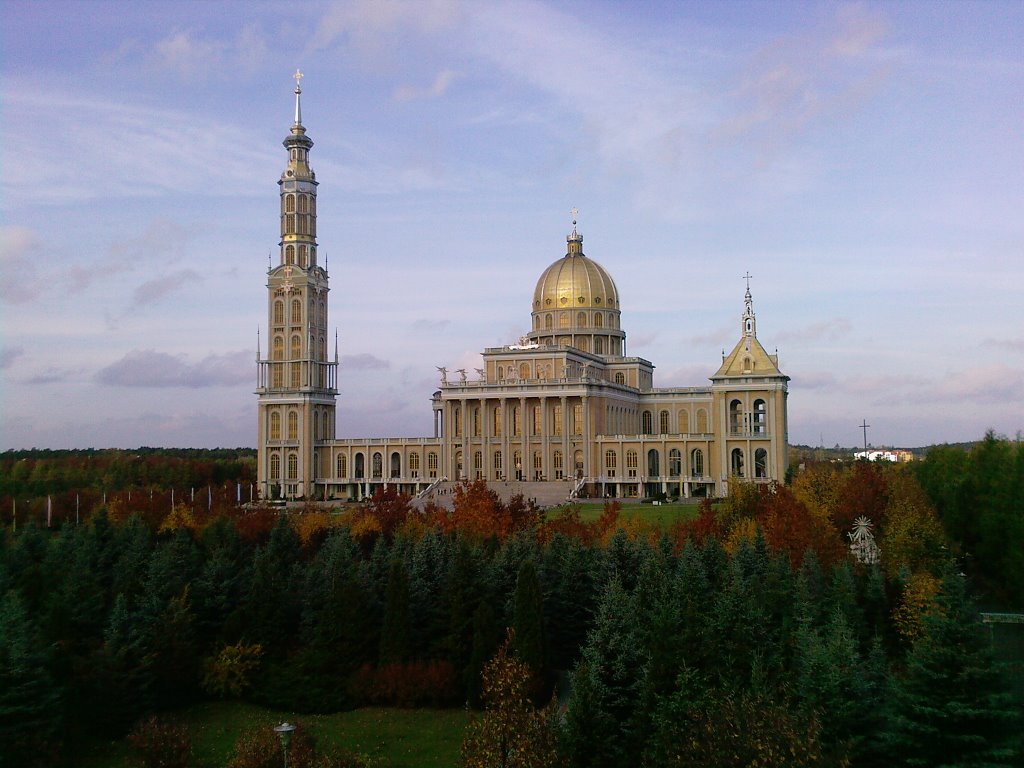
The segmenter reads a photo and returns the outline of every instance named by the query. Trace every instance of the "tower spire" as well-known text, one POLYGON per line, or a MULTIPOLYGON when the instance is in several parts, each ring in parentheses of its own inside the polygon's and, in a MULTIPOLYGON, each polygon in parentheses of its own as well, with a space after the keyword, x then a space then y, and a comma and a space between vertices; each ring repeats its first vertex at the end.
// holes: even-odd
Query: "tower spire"
POLYGON ((298 68, 293 76, 296 82, 294 91, 295 95, 295 110, 294 125, 300 126, 302 122, 301 117, 301 107, 300 103, 301 89, 301 79, 305 76, 298 68))
POLYGON ((747 271, 743 278, 746 282, 746 289, 744 297, 744 312, 742 318, 742 333, 747 341, 747 346, 749 350, 750 339, 756 338, 756 317, 753 309, 752 296, 750 289, 750 281, 753 276, 747 271))
POLYGON ((577 224, 578 210, 574 206, 571 210, 572 224, 572 232, 566 237, 568 245, 567 256, 582 255, 582 243, 583 239, 577 230, 577 224))

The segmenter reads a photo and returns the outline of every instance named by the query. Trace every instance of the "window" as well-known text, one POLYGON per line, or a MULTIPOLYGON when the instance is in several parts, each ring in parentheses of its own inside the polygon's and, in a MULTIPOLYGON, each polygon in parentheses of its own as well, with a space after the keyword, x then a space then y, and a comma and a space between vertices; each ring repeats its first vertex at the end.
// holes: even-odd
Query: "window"
POLYGON ((767 451, 763 448, 759 448, 755 450, 755 478, 767 478, 767 451))
POLYGON ((742 404, 739 399, 735 399, 730 402, 729 409, 729 418, 730 430, 732 434, 741 434, 743 431, 743 415, 742 404))
POLYGON ((513 463, 516 481, 520 481, 524 479, 523 473, 522 452, 516 449, 513 454, 513 463))
POLYGON ((457 405, 452 413, 453 427, 453 435, 456 437, 462 437, 462 416, 461 405, 457 405))
POLYGON ((501 450, 495 450, 493 457, 493 462, 494 480, 501 480, 503 476, 503 456, 501 450))
POLYGON ((559 328, 569 328, 571 321, 571 314, 568 312, 559 312, 559 328))
POLYGON ((573 435, 583 435, 583 425, 584 419, 583 406, 580 402, 573 405, 573 435))
POLYGON ((363 453, 360 452, 355 454, 355 479, 363 479, 365 476, 365 458, 363 453))
POLYGON ((300 300, 294 298, 291 303, 291 322, 293 325, 297 325, 301 324, 302 318, 302 308, 300 300))
POLYGON ((397 479, 401 477, 401 455, 397 452, 392 452, 390 459, 390 479, 397 479))
POLYGON ((518 406, 513 406, 512 414, 513 416, 513 436, 522 436, 522 417, 521 408, 518 406))
POLYGON ((551 329, 553 326, 553 319, 550 313, 545 316, 545 329, 551 329))
POLYGON ((300 195, 298 198, 298 212, 304 214, 308 213, 308 198, 304 195, 300 195))
POLYGON ((659 452, 655 449, 649 449, 647 456, 647 477, 660 477, 660 457, 659 452))
POLYGON ((273 351, 272 356, 274 360, 284 360, 284 344, 282 336, 275 336, 273 342, 273 351))
POLYGON ((415 479, 419 478, 420 468, 420 455, 416 452, 412 452, 409 457, 409 469, 411 477, 415 479))
POLYGON ((519 366, 519 378, 522 380, 526 380, 530 378, 530 367, 528 363, 521 363, 519 366))
POLYGON ((644 434, 649 435, 653 434, 653 421, 652 412, 645 410, 642 414, 642 421, 641 432, 644 434))
POLYGON ((336 476, 340 478, 347 478, 347 456, 344 454, 338 454, 336 461, 336 476))
POLYGON ((270 456, 270 477, 272 480, 276 480, 280 478, 280 471, 281 467, 280 456, 275 453, 270 456))
POLYGON ((623 372, 616 372, 614 380, 616 384, 624 385, 626 384, 625 375, 623 372))
POLYGON ((694 449, 691 453, 691 472, 694 477, 702 477, 704 474, 704 464, 703 453, 701 449, 694 449))
POLYGON ((577 315, 577 327, 584 328, 587 326, 587 320, 585 312, 578 312, 577 315))
POLYGON ((604 354, 604 339, 601 337, 594 337, 594 352, 597 354, 604 354))
POLYGON ((734 448, 731 453, 731 472, 733 476, 740 478, 744 477, 744 456, 742 448, 734 448))
POLYGON ((662 410, 659 415, 659 434, 667 434, 670 432, 669 421, 669 412, 666 410, 662 410))
POLYGON ((375 452, 372 457, 372 479, 382 479, 383 475, 383 458, 381 453, 375 452))
POLYGON ((292 480, 296 480, 298 477, 298 457, 296 453, 289 453, 287 461, 287 479, 292 480))
POLYGON ((502 420, 503 412, 500 405, 494 408, 493 415, 493 430, 492 435, 496 437, 502 436, 502 420))
POLYGON ((461 451, 457 451, 455 455, 456 475, 457 479, 463 479, 464 475, 464 470, 463 455, 461 451))
POLYGON ((670 477, 677 478, 682 474, 682 462, 681 453, 678 449, 674 448, 669 451, 669 473, 670 477))
POLYGON ((291 337, 290 360, 299 360, 301 357, 301 338, 297 333, 291 337))
POLYGON ((541 435, 542 427, 542 412, 540 406, 533 406, 533 435, 537 436, 541 435))
POLYGON ((638 453, 634 450, 626 450, 626 464, 627 476, 634 479, 637 475, 638 459, 638 453))
POLYGON ((284 322, 284 304, 282 300, 279 299, 274 301, 273 312, 273 323, 276 325, 282 325, 284 322))
POLYGON ((291 213, 295 212, 295 196, 291 194, 286 196, 285 207, 286 212, 291 213))
POLYGON ((764 399, 758 399, 754 401, 753 414, 753 432, 756 434, 766 434, 767 430, 766 405, 764 399))
POLYGON ((684 410, 678 414, 678 422, 679 432, 683 434, 689 433, 690 429, 690 420, 688 411, 684 410))
POLYGON ((553 452, 553 458, 554 476, 555 480, 560 480, 564 479, 564 467, 563 454, 559 449, 553 452))
POLYGON ((594 317, 594 326, 597 328, 603 328, 603 315, 600 313, 596 313, 594 317))
POLYGON ((612 478, 616 477, 617 471, 617 453, 613 450, 610 449, 605 451, 605 473, 607 477, 612 478))
POLYGON ((286 246, 285 253, 285 263, 290 265, 295 263, 295 251, 294 246, 290 245, 286 246))
POLYGON ((270 440, 281 440, 281 416, 279 412, 275 411, 270 414, 270 440))
POLYGON ((558 436, 562 436, 562 409, 561 405, 554 405, 552 410, 553 416, 553 424, 552 435, 558 436))
POLYGON ((543 461, 541 451, 535 451, 533 455, 533 459, 534 481, 540 481, 543 476, 543 461))
POLYGON ((575 477, 578 479, 583 477, 584 464, 583 453, 582 451, 577 450, 574 455, 574 467, 575 477))
POLYGON ((288 414, 288 440, 293 441, 298 440, 298 414, 294 411, 290 411, 288 414))
POLYGON ((481 451, 476 451, 473 456, 474 472, 475 479, 483 479, 483 460, 481 451))
POLYGON ((429 452, 427 456, 427 462, 428 476, 431 478, 437 478, 438 474, 438 455, 434 452, 429 452))
POLYGON ((706 409, 699 409, 697 412, 697 433, 703 434, 708 433, 708 419, 706 409))

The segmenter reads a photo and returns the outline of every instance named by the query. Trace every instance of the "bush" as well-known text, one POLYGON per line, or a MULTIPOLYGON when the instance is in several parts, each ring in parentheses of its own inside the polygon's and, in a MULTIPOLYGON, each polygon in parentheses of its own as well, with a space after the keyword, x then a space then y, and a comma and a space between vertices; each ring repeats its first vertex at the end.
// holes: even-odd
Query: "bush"
POLYGON ((128 735, 127 739, 132 749, 131 764, 140 768, 188 768, 192 751, 191 740, 186 726, 178 721, 153 715, 139 721, 128 735))
POLYGON ((376 668, 366 664, 354 675, 350 688, 353 698, 360 704, 395 705, 401 707, 414 707, 425 706, 438 707, 450 705, 459 699, 459 690, 453 665, 446 661, 419 662, 386 664, 376 668))
MULTIPOLYGON (((241 735, 235 745, 233 755, 226 768, 279 768, 283 763, 282 743, 278 734, 269 725, 264 727, 247 731, 241 735)), ((317 751, 314 737, 300 724, 290 735, 288 753, 288 768, 368 768, 369 764, 367 757, 342 751, 323 754, 317 751)))

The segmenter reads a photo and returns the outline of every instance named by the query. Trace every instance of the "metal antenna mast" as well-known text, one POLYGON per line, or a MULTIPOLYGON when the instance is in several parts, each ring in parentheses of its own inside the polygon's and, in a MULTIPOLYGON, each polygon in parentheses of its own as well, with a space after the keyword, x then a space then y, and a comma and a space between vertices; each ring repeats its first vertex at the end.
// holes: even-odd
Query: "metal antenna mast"
POLYGON ((866 419, 863 419, 860 427, 863 431, 864 437, 864 451, 866 452, 868 448, 867 437, 867 430, 871 425, 866 424, 866 419))

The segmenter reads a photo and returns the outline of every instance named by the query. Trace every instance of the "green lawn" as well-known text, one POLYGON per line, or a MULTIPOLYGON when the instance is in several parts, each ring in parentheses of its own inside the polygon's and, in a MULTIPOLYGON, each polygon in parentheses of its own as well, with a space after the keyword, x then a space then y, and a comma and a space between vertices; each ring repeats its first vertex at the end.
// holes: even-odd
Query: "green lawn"
MULTIPOLYGON (((238 702, 217 702, 197 705, 179 713, 189 725, 193 737, 193 768, 223 768, 230 757, 235 741, 242 732, 251 728, 271 728, 283 720, 300 723, 309 728, 322 748, 335 746, 367 755, 390 768, 450 768, 458 764, 462 733, 469 717, 464 710, 414 710, 383 708, 369 708, 327 715, 300 715, 278 712, 238 702)), ((83 755, 79 764, 84 768, 124 768, 128 750, 126 742, 120 741, 96 745, 83 755)))
MULTIPOLYGON (((694 501, 687 503, 666 503, 656 506, 649 504, 624 504, 620 511, 620 519, 625 520, 639 518, 656 524, 666 528, 678 521, 684 521, 696 518, 698 514, 698 504, 694 501)), ((604 503, 588 502, 579 503, 581 519, 587 523, 598 519, 603 511, 604 503)), ((549 519, 555 516, 562 510, 548 510, 549 519)))

